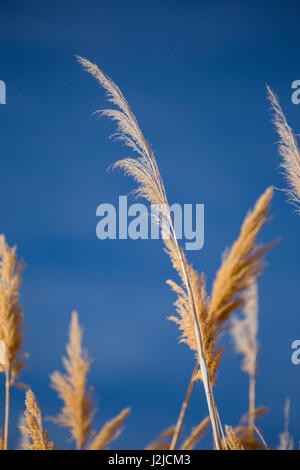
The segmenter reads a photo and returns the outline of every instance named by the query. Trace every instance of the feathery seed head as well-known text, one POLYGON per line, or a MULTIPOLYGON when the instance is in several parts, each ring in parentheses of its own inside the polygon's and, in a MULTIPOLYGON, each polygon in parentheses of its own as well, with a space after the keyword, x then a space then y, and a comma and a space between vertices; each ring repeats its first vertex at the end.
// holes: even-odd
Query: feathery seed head
POLYGON ((82 332, 79 325, 77 312, 72 312, 72 315, 69 338, 69 342, 66 349, 68 356, 63 358, 63 363, 66 370, 66 375, 56 371, 50 376, 51 380, 52 386, 57 392, 64 404, 60 414, 55 418, 51 419, 62 426, 70 429, 72 437, 76 442, 78 449, 82 449, 90 433, 92 420, 94 415, 94 408, 92 403, 91 392, 87 387, 87 377, 90 367, 90 361, 86 353, 82 349, 82 332))
POLYGON ((48 436, 47 431, 43 431, 42 417, 39 405, 33 392, 29 389, 26 393, 26 398, 25 402, 26 408, 24 414, 25 426, 21 425, 20 428, 21 431, 24 435, 25 439, 23 439, 24 444, 24 448, 28 450, 52 450, 54 446, 53 442, 49 440, 48 436))
POLYGON ((78 61, 84 68, 88 72, 95 78, 106 91, 108 100, 119 109, 107 109, 100 112, 103 115, 108 117, 117 123, 117 131, 114 135, 137 153, 138 159, 126 158, 115 163, 113 167, 119 167, 124 170, 125 174, 131 175, 138 183, 138 189, 135 191, 138 197, 142 197, 154 204, 166 204, 167 200, 160 174, 153 152, 148 142, 143 135, 136 119, 121 91, 116 84, 99 69, 96 65, 81 57, 77 57, 78 61))
POLYGON ((279 137, 278 146, 279 153, 282 158, 281 167, 289 184, 289 188, 285 190, 289 197, 289 201, 295 205, 296 205, 298 214, 300 210, 299 206, 300 202, 300 151, 297 139, 292 129, 289 125, 281 108, 278 98, 267 84, 267 96, 271 104, 273 112, 273 122, 276 130, 279 137))
POLYGON ((229 450, 244 450, 244 448, 240 438, 237 432, 230 426, 225 425, 226 436, 224 444, 223 442, 224 448, 225 448, 229 450))
POLYGON ((285 403, 284 412, 284 430, 279 436, 279 445, 276 450, 293 450, 294 448, 294 442, 289 432, 289 428, 290 406, 290 400, 291 399, 287 398, 285 403))
POLYGON ((257 334, 258 328, 258 299, 257 301, 258 291, 257 284, 254 280, 249 288, 247 296, 245 298, 245 304, 243 310, 243 318, 233 318, 231 331, 235 344, 237 352, 243 354, 243 360, 242 369, 252 375, 256 375, 258 348, 257 334))
POLYGON ((94 438, 88 447, 88 450, 101 450, 106 448, 110 443, 118 438, 121 433, 123 429, 123 425, 125 420, 130 413, 130 408, 125 408, 120 414, 106 423, 98 434, 94 438))
POLYGON ((21 272, 22 266, 17 260, 16 247, 10 248, 7 244, 4 235, 0 235, 0 339, 4 344, 1 349, 5 351, 5 365, 0 366, 0 370, 7 368, 11 371, 11 381, 13 384, 20 374, 21 369, 25 367, 25 362, 27 355, 20 356, 23 344, 23 314, 22 309, 19 303, 19 290, 21 283, 21 272))
MULTIPOLYGON (((214 281, 211 299, 207 298, 204 275, 199 275, 193 267, 187 264, 188 273, 192 289, 203 341, 204 352, 210 375, 211 381, 214 385, 216 371, 222 356, 223 348, 217 346, 219 333, 225 328, 226 322, 234 311, 245 304, 248 294, 248 288, 253 279, 260 274, 263 267, 263 256, 272 244, 260 247, 256 244, 256 238, 259 232, 266 222, 273 190, 269 187, 257 202, 253 210, 248 213, 242 225, 239 237, 223 259, 219 270, 214 281)), ((172 321, 176 322, 183 333, 181 338, 193 351, 197 350, 192 314, 185 290, 172 281, 167 281, 177 295, 175 305, 178 315, 169 317, 172 321)), ((201 370, 196 377, 201 379, 201 370)))

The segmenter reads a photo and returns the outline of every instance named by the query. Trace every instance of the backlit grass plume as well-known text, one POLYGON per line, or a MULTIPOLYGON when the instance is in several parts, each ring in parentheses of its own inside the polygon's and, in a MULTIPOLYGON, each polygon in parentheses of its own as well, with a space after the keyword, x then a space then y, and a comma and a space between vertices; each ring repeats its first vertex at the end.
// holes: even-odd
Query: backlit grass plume
POLYGON ((6 380, 6 398, 5 415, 4 438, 4 448, 7 449, 8 445, 9 419, 10 397, 10 387, 15 384, 25 363, 26 355, 22 355, 23 339, 23 313, 22 308, 19 303, 19 291, 21 283, 21 263, 17 262, 16 247, 10 248, 6 242, 4 235, 0 235, 0 339, 2 342, 2 349, 4 349, 4 364, 0 365, 0 370, 5 372, 6 380))
POLYGON ((228 253, 224 257, 222 264, 216 276, 213 286, 211 298, 209 305, 209 317, 213 319, 217 328, 221 327, 224 321, 228 319, 232 312, 243 305, 245 301, 245 296, 251 280, 259 275, 264 267, 263 256, 275 243, 270 243, 264 246, 259 246, 256 241, 257 236, 267 221, 271 201, 273 194, 273 188, 269 187, 257 201, 252 211, 247 214, 242 225, 239 236, 228 253))
POLYGON ((137 195, 145 198, 155 204, 167 204, 166 196, 158 167, 153 153, 149 144, 143 135, 138 125, 137 121, 121 91, 116 84, 99 69, 96 65, 81 57, 77 57, 79 62, 93 76, 107 92, 107 100, 120 109, 104 109, 101 114, 110 118, 117 123, 117 131, 114 135, 132 149, 138 154, 138 159, 129 158, 116 162, 115 166, 120 166, 128 174, 134 177, 138 183, 137 195))
MULTIPOLYGON (((214 281, 211 298, 207 297, 205 278, 203 274, 199 275, 191 265, 187 265, 195 302, 198 321, 201 329, 204 353, 210 376, 210 384, 216 384, 216 373, 223 351, 223 347, 218 346, 218 337, 226 325, 226 322, 235 310, 244 305, 247 298, 247 291, 252 280, 259 275, 264 265, 263 260, 264 253, 273 245, 259 246, 256 239, 259 232, 266 222, 273 193, 273 188, 268 188, 258 200, 253 210, 248 213, 244 221, 238 238, 232 247, 223 258, 223 261, 214 281)), ((177 295, 175 305, 178 316, 173 315, 168 318, 177 323, 182 333, 181 341, 186 343, 193 351, 197 351, 195 334, 193 326, 193 318, 186 292, 182 287, 173 281, 167 281, 177 295)), ((201 368, 196 376, 202 380, 201 368)), ((178 419, 179 434, 182 424, 178 419)), ((194 373, 191 382, 195 379, 194 373)), ((220 425, 220 433, 223 430, 220 425)))
POLYGON ((27 450, 52 450, 54 446, 53 442, 49 438, 47 431, 44 431, 43 428, 42 417, 39 405, 34 394, 30 389, 26 393, 26 398, 25 402, 26 408, 24 414, 24 425, 20 426, 20 429, 24 436, 23 442, 25 443, 23 448, 27 450))
MULTIPOLYGON (((254 450, 267 449, 267 446, 259 429, 254 425, 250 429, 249 424, 249 412, 248 412, 242 416, 238 425, 233 429, 234 433, 238 436, 240 442, 245 450, 254 450)), ((268 410, 264 407, 260 407, 255 409, 252 413, 253 418, 256 420, 260 418, 266 414, 268 410)))
POLYGON ((289 125, 281 108, 278 98, 268 85, 267 88, 267 95, 272 107, 273 113, 273 122, 279 138, 278 145, 279 153, 282 158, 281 166, 283 170, 289 185, 289 188, 285 190, 287 193, 291 202, 296 205, 298 214, 300 211, 300 151, 296 136, 294 134, 292 129, 289 125))
POLYGON ((69 337, 69 342, 66 349, 67 356, 63 358, 63 363, 66 370, 66 375, 56 371, 51 376, 52 387, 57 391, 59 396, 63 402, 63 406, 60 413, 57 417, 52 419, 58 424, 69 429, 72 437, 75 441, 78 450, 82 449, 91 431, 91 425, 94 414, 94 408, 92 402, 91 392, 88 388, 87 381, 87 377, 90 367, 90 361, 86 353, 82 348, 82 332, 78 322, 78 315, 76 311, 72 313, 69 337))
POLYGON ((244 448, 241 440, 237 432, 230 426, 225 425, 225 428, 226 436, 223 443, 223 447, 228 450, 244 450, 244 448))
POLYGON ((117 131, 115 135, 129 147, 136 152, 138 158, 126 158, 117 162, 114 166, 122 168, 125 173, 133 177, 139 183, 135 194, 146 199, 153 204, 159 204, 162 216, 156 221, 160 224, 167 251, 171 259, 173 266, 178 272, 188 299, 193 319, 194 336, 196 340, 198 358, 212 426, 215 447, 221 450, 221 439, 218 430, 216 408, 214 402, 208 369, 204 353, 202 337, 197 315, 193 290, 191 284, 190 274, 185 256, 178 243, 168 201, 162 179, 152 149, 142 133, 135 117, 117 85, 96 66, 86 59, 78 57, 78 60, 83 66, 100 84, 106 90, 108 100, 118 109, 106 109, 100 113, 107 116, 117 123, 117 131))
POLYGON ((255 394, 257 366, 258 346, 257 334, 258 328, 258 291, 257 284, 254 280, 250 285, 243 310, 243 316, 240 318, 233 318, 231 332, 235 342, 236 350, 243 355, 242 369, 249 374, 249 428, 254 431, 255 394))
MULTIPOLYGON (((188 270, 195 301, 198 322, 201 327, 204 353, 210 376, 210 383, 215 384, 215 373, 221 358, 222 350, 216 349, 216 338, 212 333, 215 329, 208 316, 209 304, 209 299, 206 292, 206 284, 204 275, 199 275, 195 269, 190 265, 188 265, 188 270)), ((190 306, 186 292, 181 286, 172 280, 166 281, 177 295, 175 306, 178 316, 172 315, 168 317, 177 324, 182 334, 180 340, 188 345, 192 351, 197 352, 197 341, 194 330, 193 323, 193 317, 191 311, 190 306)), ((202 373, 197 367, 197 372, 192 380, 197 378, 202 380, 202 373)))
MULTIPOLYGON (((231 249, 223 259, 223 261, 214 281, 211 298, 207 297, 204 274, 199 275, 193 267, 188 264, 188 270, 191 281, 199 323, 201 327, 205 357, 208 365, 211 382, 213 385, 216 379, 215 375, 222 355, 223 348, 218 346, 218 335, 224 329, 226 321, 234 311, 246 303, 247 293, 251 280, 259 275, 264 265, 263 260, 264 253, 273 245, 259 246, 256 241, 256 237, 266 222, 271 199, 273 192, 272 188, 268 188, 258 200, 253 210, 248 213, 242 225, 239 236, 231 249)), ((181 341, 185 342, 192 350, 196 351, 196 339, 193 327, 193 320, 186 292, 176 283, 172 281, 167 281, 178 296, 175 304, 178 316, 168 317, 177 323, 182 332, 181 341)), ((198 377, 202 379, 200 371, 198 377)))
POLYGON ((106 448, 112 442, 117 439, 122 432, 125 419, 127 418, 130 412, 130 408, 125 408, 120 414, 106 423, 97 435, 96 435, 88 446, 88 450, 102 450, 106 448))
POLYGON ((291 399, 287 398, 285 403, 284 412, 284 430, 279 436, 279 444, 277 448, 277 450, 293 450, 294 448, 294 442, 289 432, 289 428, 290 408, 290 400, 291 399))

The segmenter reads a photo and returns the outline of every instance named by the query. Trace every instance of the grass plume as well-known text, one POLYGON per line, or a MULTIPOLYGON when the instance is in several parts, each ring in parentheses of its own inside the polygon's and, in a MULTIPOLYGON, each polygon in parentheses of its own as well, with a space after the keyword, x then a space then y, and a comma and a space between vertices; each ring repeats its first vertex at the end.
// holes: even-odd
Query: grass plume
POLYGON ((208 316, 214 323, 217 329, 227 320, 233 311, 242 306, 245 302, 245 295, 252 279, 257 277, 261 272, 264 266, 262 259, 265 253, 272 247, 274 243, 263 246, 257 245, 256 240, 257 236, 268 220, 268 215, 273 194, 273 188, 269 186, 256 203, 252 211, 247 214, 241 228, 239 236, 227 255, 224 256, 222 264, 216 276, 213 286, 208 316))
POLYGON ((130 413, 130 408, 125 408, 121 413, 112 419, 107 422, 100 431, 93 439, 89 445, 87 450, 102 450, 106 448, 112 442, 117 439, 122 432, 124 422, 130 413))
POLYGON ((294 444, 293 439, 290 434, 289 431, 290 406, 290 400, 291 399, 287 398, 285 403, 284 412, 284 430, 279 436, 279 445, 276 450, 293 450, 294 448, 294 444))
MULTIPOLYGON (((273 192, 272 188, 268 188, 258 200, 253 210, 248 213, 242 225, 238 239, 224 258, 220 268, 217 273, 213 286, 211 298, 207 297, 205 279, 203 274, 199 275, 192 266, 188 267, 196 305, 198 320, 201 327, 205 355, 208 366, 212 385, 216 380, 216 372, 224 349, 218 346, 218 336, 225 327, 225 323, 234 311, 245 304, 247 297, 247 292, 251 281, 260 274, 264 265, 263 256, 272 245, 259 246, 256 241, 258 233, 266 223, 273 192)), ((169 317, 173 321, 177 323, 182 333, 181 341, 186 343, 192 351, 196 351, 196 340, 193 327, 193 321, 186 293, 175 281, 167 281, 177 295, 175 305, 178 315, 169 317)), ((198 378, 202 378, 201 371, 198 378)))
POLYGON ((47 431, 44 431, 43 428, 42 417, 39 405, 33 392, 29 389, 26 393, 26 398, 25 402, 26 408, 24 414, 24 418, 25 424, 19 427, 25 438, 23 441, 25 443, 23 448, 27 450, 52 450, 54 446, 53 442, 49 438, 47 431))
POLYGON ((183 250, 179 246, 166 193, 153 151, 140 129, 136 119, 123 95, 117 85, 99 69, 96 65, 81 57, 77 57, 79 62, 99 83, 106 91, 108 100, 118 108, 102 110, 101 114, 110 118, 117 123, 117 131, 114 135, 137 154, 137 158, 126 158, 115 163, 114 167, 119 167, 124 170, 125 174, 132 176, 138 184, 135 195, 147 199, 150 203, 160 205, 162 216, 157 221, 160 225, 166 246, 166 250, 170 257, 173 266, 177 271, 182 281, 183 288, 186 292, 193 318, 193 324, 197 347, 197 351, 212 427, 216 449, 221 450, 221 441, 218 429, 216 411, 208 369, 204 353, 202 337, 197 315, 188 266, 183 250))
POLYGON ((257 284, 254 279, 249 288, 243 311, 243 318, 234 318, 232 324, 231 332, 235 342, 236 350, 243 355, 242 369, 249 374, 249 428, 254 431, 255 415, 254 417, 255 407, 255 397, 256 381, 257 367, 258 345, 257 335, 258 329, 258 289, 257 284))
POLYGON ((240 438, 237 432, 230 426, 225 425, 225 429, 226 435, 223 445, 227 450, 244 450, 244 447, 240 438))
POLYGON ((297 212, 300 213, 300 151, 297 139, 292 129, 289 125, 281 108, 278 98, 267 84, 267 96, 271 104, 273 112, 273 122, 279 138, 278 145, 279 154, 282 158, 281 166, 288 182, 289 186, 285 191, 288 193, 289 199, 297 208, 297 212))
POLYGON ((243 310, 243 318, 234 317, 232 324, 232 333, 237 351, 243 355, 242 369, 250 375, 256 373, 257 365, 258 344, 257 340, 258 322, 258 291, 257 284, 255 280, 249 288, 245 304, 243 310))
POLYGON ((6 242, 4 235, 0 235, 0 339, 2 342, 2 352, 5 356, 4 360, 4 364, 0 365, 0 371, 5 372, 6 383, 5 406, 4 449, 8 448, 9 419, 10 403, 10 389, 12 385, 16 385, 16 381, 20 375, 21 371, 25 366, 26 354, 22 354, 23 342, 23 312, 19 302, 19 291, 21 283, 21 273, 22 267, 21 263, 17 261, 16 247, 10 248, 6 242))
POLYGON ((82 348, 82 332, 78 322, 78 316, 77 312, 72 312, 71 325, 70 324, 69 342, 66 349, 67 357, 63 357, 63 363, 66 370, 66 375, 56 371, 51 376, 51 380, 52 386, 57 392, 64 404, 59 415, 55 418, 52 418, 56 423, 64 427, 69 428, 72 438, 75 440, 77 449, 82 449, 91 431, 91 425, 94 414, 94 408, 92 403, 91 392, 88 388, 87 381, 87 377, 90 367, 90 361, 87 354, 82 348))
MULTIPOLYGON (((249 411, 241 417, 240 422, 233 430, 238 437, 241 443, 245 450, 253 450, 266 449, 267 447, 262 435, 258 428, 254 425, 250 429, 249 424, 249 416, 250 414, 249 411)), ((265 415, 268 410, 264 407, 258 407, 253 411, 252 416, 254 417, 255 421, 265 415)))

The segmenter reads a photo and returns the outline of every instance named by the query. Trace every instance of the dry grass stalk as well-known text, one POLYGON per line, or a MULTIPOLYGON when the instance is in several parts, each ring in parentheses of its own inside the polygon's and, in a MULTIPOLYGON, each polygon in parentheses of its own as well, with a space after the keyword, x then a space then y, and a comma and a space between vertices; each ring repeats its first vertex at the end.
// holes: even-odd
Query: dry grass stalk
POLYGON ((255 399, 256 379, 257 367, 258 345, 257 337, 258 327, 258 291, 257 284, 254 279, 250 286, 243 311, 243 318, 234 318, 232 324, 231 332, 235 342, 236 350, 243 355, 242 369, 249 374, 249 427, 254 432, 255 418, 255 399))
POLYGON ((293 450, 294 448, 294 442, 289 432, 289 426, 290 406, 290 400, 289 397, 286 401, 284 409, 284 432, 279 435, 279 441, 280 439, 279 446, 276 448, 279 450, 293 450))
POLYGON ((130 408, 125 408, 121 413, 106 423, 98 434, 94 438, 88 447, 88 450, 101 450, 106 448, 110 443, 118 438, 122 431, 124 422, 130 412, 130 408))
POLYGON ((77 312, 73 312, 70 327, 69 342, 66 349, 68 356, 63 358, 63 363, 66 370, 66 375, 56 371, 51 376, 52 387, 57 391, 64 404, 60 414, 52 420, 64 427, 69 428, 72 438, 76 441, 76 445, 78 450, 82 449, 90 433, 94 412, 91 395, 91 391, 87 387, 87 377, 90 367, 90 361, 86 353, 82 348, 82 332, 78 322, 78 316, 77 312))
MULTIPOLYGON (((198 319, 201 329, 203 341, 204 352, 210 375, 210 383, 214 384, 216 380, 216 373, 223 351, 223 347, 217 347, 219 334, 225 326, 226 322, 234 310, 244 305, 247 299, 247 291, 254 278, 259 275, 264 265, 262 261, 264 253, 274 244, 258 247, 256 239, 259 232, 266 222, 273 190, 269 187, 257 202, 253 210, 246 215, 239 237, 223 261, 213 285, 212 296, 210 300, 207 295, 204 275, 199 275, 193 267, 187 264, 195 301, 198 319)), ((171 316, 170 319, 176 322, 182 332, 181 341, 186 343, 193 351, 197 350, 197 345, 193 327, 193 320, 186 292, 176 283, 172 281, 167 282, 178 296, 175 305, 179 317, 171 316)), ((202 378, 200 370, 197 378, 202 378)), ((219 423, 220 433, 223 429, 219 423)), ((251 397, 251 407, 254 402, 251 397)))
MULTIPOLYGON (((213 385, 216 380, 216 372, 224 349, 218 346, 218 335, 225 328, 225 323, 233 312, 245 303, 250 282, 259 275, 264 265, 262 260, 265 253, 274 244, 269 244, 261 247, 257 245, 256 238, 259 232, 266 223, 271 199, 273 192, 272 188, 268 188, 258 200, 253 210, 247 214, 241 228, 240 235, 223 261, 214 281, 211 299, 207 297, 204 274, 199 275, 193 267, 188 265, 189 275, 194 295, 197 312, 198 320, 201 327, 205 357, 209 368, 210 381, 213 385)), ((178 284, 172 281, 167 281, 177 294, 177 299, 175 303, 178 317, 171 315, 170 319, 177 323, 182 332, 181 341, 186 343, 192 350, 196 352, 196 340, 193 328, 193 321, 186 293, 178 284)), ((198 377, 201 378, 201 372, 198 377)))
POLYGON ((0 340, 4 342, 5 347, 2 346, 5 352, 5 357, 4 364, 0 365, 0 371, 5 372, 6 380, 6 388, 4 442, 4 448, 7 449, 8 445, 9 419, 10 389, 11 385, 16 385, 16 381, 20 374, 22 368, 24 368, 27 355, 21 355, 23 343, 23 314, 22 309, 19 303, 19 291, 21 283, 21 263, 17 262, 16 247, 10 248, 7 244, 4 235, 0 235, 0 340))
MULTIPOLYGON (((189 275, 194 295, 197 312, 198 323, 200 324, 202 333, 204 350, 206 361, 210 375, 210 381, 215 384, 215 372, 220 361, 222 350, 216 350, 216 340, 212 332, 208 316, 208 312, 209 300, 206 291, 206 284, 204 275, 199 275, 195 269, 190 265, 188 265, 189 275)), ((180 341, 186 343, 192 351, 197 352, 197 342, 194 331, 193 324, 193 320, 187 295, 184 289, 178 284, 173 281, 169 280, 167 282, 177 295, 175 306, 178 316, 172 315, 168 318, 177 324, 182 333, 180 341)), ((196 377, 202 379, 202 375, 199 369, 196 377)))
POLYGON ((144 449, 147 450, 171 450, 170 441, 172 438, 174 434, 175 430, 175 426, 171 426, 164 431, 152 442, 144 449))
POLYGON ((263 445, 263 446, 266 450, 270 450, 269 449, 263 436, 260 430, 256 425, 255 428, 256 433, 260 440, 263 445))
POLYGON ((181 447, 181 450, 191 450, 195 448, 196 446, 204 436, 207 430, 210 420, 209 416, 205 417, 202 421, 198 426, 194 427, 190 435, 184 442, 181 447))
POLYGON ((117 85, 109 78, 94 64, 84 58, 78 57, 78 60, 89 73, 103 86, 107 93, 108 100, 118 108, 105 110, 100 113, 109 117, 117 123, 117 137, 137 153, 138 158, 127 158, 117 162, 114 166, 120 167, 127 174, 133 176, 139 185, 136 191, 137 196, 147 199, 150 203, 159 205, 163 216, 156 221, 160 224, 167 251, 174 267, 178 272, 183 284, 183 288, 186 292, 193 318, 194 335, 197 345, 197 352, 213 430, 214 442, 217 449, 221 449, 221 442, 217 423, 217 419, 207 365, 204 353, 203 344, 195 304, 187 262, 184 254, 178 243, 172 219, 171 212, 162 180, 153 152, 148 142, 142 134, 135 117, 117 85))
POLYGON ((4 450, 4 445, 3 432, 1 428, 0 429, 0 450, 4 450))
POLYGON ((282 158, 282 162, 280 166, 282 167, 287 180, 290 187, 286 191, 289 197, 290 202, 296 205, 298 213, 300 210, 299 206, 300 200, 300 151, 296 136, 294 134, 292 129, 289 125, 281 108, 278 98, 268 85, 267 87, 267 92, 268 98, 271 104, 274 115, 273 116, 273 122, 279 138, 278 146, 279 152, 282 158))
POLYGON ((183 425, 184 420, 186 413, 187 408, 191 397, 194 386, 195 380, 195 376, 197 375, 199 367, 197 363, 194 369, 188 386, 184 400, 181 407, 178 419, 176 424, 171 443, 170 448, 170 450, 174 450, 176 449, 179 438, 183 425))
POLYGON ((24 445, 24 449, 29 450, 52 450, 54 446, 53 442, 49 440, 47 432, 43 430, 42 418, 40 408, 34 394, 30 389, 26 393, 26 398, 25 402, 26 408, 24 414, 25 426, 20 426, 21 432, 28 438, 30 443, 25 439, 23 441, 28 443, 24 445))

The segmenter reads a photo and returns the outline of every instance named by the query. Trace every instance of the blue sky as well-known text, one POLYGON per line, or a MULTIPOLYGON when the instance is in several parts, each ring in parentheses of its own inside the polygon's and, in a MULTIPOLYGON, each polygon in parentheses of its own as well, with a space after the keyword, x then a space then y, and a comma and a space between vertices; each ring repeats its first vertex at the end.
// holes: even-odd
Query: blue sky
MULTIPOLYGON (((49 373, 61 368, 71 311, 77 308, 84 331, 84 342, 94 360, 90 377, 97 399, 95 430, 128 404, 133 409, 123 434, 116 443, 116 448, 143 448, 161 431, 175 421, 194 362, 192 353, 178 342, 178 330, 166 318, 173 310, 174 297, 165 284, 166 279, 175 277, 160 241, 98 240, 96 236, 96 207, 102 203, 115 203, 134 188, 134 183, 117 171, 105 172, 109 165, 130 152, 107 138, 113 130, 111 123, 91 116, 92 112, 106 106, 103 89, 74 61, 76 53, 94 61, 119 85, 132 107, 146 136, 152 144, 166 187, 170 202, 205 204, 205 242, 203 250, 187 254, 197 269, 205 272, 210 289, 224 249, 233 243, 246 213, 267 186, 284 187, 285 181, 278 171, 279 160, 274 143, 276 139, 265 94, 265 84, 269 83, 279 96, 286 116, 296 132, 300 132, 300 107, 291 102, 292 82, 300 78, 299 51, 299 6, 296 1, 128 1, 1 1, 0 12, 0 77, 7 85, 7 105, 0 105, 0 147, 1 169, 0 200, 0 232, 5 233, 9 244, 16 244, 25 264, 22 298, 26 325, 26 350, 31 354, 23 378, 37 395, 44 415, 56 415, 60 403, 49 384, 49 373)), ((291 397, 291 431, 297 443, 300 437, 300 399, 298 391, 300 368, 291 363, 291 342, 300 337, 298 290, 300 220, 281 192, 276 190, 272 207, 273 218, 260 236, 263 243, 279 237, 281 241, 268 256, 268 265, 260 284, 260 351, 257 404, 269 406, 269 413, 259 424, 268 443, 275 447, 283 427, 283 407, 286 396, 291 397)), ((234 354, 230 340, 224 339, 228 346, 219 370, 216 397, 223 423, 235 425, 248 406, 247 376, 239 370, 241 358, 234 354)), ((186 420, 185 434, 207 414, 203 390, 197 385, 186 420)), ((13 391, 11 442, 15 446, 19 437, 14 427, 23 408, 24 392, 13 391)), ((66 432, 47 422, 50 434, 58 446, 73 448, 66 432)), ((209 438, 202 445, 209 446, 209 438)))

